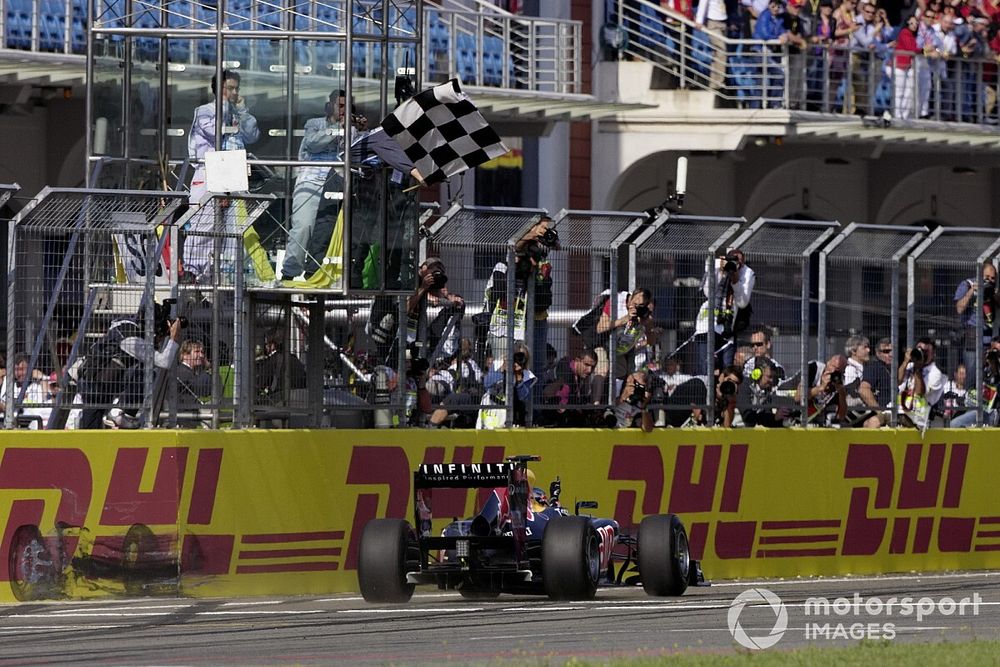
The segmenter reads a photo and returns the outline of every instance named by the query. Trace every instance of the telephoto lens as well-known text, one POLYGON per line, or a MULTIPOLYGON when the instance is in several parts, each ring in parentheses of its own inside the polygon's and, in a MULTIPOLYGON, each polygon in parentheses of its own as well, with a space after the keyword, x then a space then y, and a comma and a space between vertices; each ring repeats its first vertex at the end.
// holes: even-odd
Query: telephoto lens
POLYGON ((720 383, 720 391, 722 396, 729 397, 734 396, 737 392, 738 386, 734 381, 730 380, 725 380, 720 383))
POLYGON ((639 383, 635 383, 633 387, 633 391, 628 399, 628 403, 636 407, 640 407, 646 396, 646 385, 639 383))
POLYGON ((920 365, 924 363, 924 355, 923 351, 919 348, 912 348, 910 356, 910 360, 916 365, 920 365))
POLYGON ((435 271, 432 273, 433 281, 432 285, 434 289, 438 289, 442 288, 446 285, 448 281, 448 277, 444 272, 440 271, 435 271))
POLYGON ((636 316, 640 318, 645 318, 649 313, 649 309, 648 305, 644 304, 640 304, 635 307, 636 312, 636 316))

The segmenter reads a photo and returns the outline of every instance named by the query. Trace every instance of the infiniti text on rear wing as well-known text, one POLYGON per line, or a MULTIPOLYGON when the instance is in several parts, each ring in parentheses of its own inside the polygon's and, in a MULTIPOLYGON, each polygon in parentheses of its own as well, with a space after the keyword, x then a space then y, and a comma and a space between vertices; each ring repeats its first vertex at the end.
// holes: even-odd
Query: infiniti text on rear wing
POLYGON ((491 488, 508 486, 510 479, 510 473, 515 464, 507 463, 483 463, 467 464, 444 463, 440 464, 421 464, 414 473, 414 489, 443 488, 491 488))

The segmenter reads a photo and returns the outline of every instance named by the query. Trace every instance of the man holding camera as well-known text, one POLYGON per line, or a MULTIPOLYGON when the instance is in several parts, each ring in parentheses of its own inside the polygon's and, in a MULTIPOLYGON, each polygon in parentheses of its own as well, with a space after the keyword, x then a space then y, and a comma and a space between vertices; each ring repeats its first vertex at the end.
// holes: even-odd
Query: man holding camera
POLYGON ((113 321, 104 336, 90 347, 81 370, 80 392, 86 405, 91 406, 83 410, 79 428, 84 429, 115 428, 139 428, 140 424, 135 406, 144 400, 144 388, 142 378, 146 358, 152 353, 155 369, 169 369, 177 356, 181 329, 187 326, 186 317, 169 318, 171 303, 162 304, 155 304, 153 350, 149 349, 144 329, 144 312, 128 317, 113 321), (126 410, 110 405, 119 402, 126 406, 126 410))
POLYGON ((514 318, 514 341, 525 341, 526 331, 527 290, 530 281, 534 281, 534 346, 536 354, 542 356, 541 365, 544 366, 545 345, 547 337, 547 311, 552 302, 552 288, 551 265, 547 259, 549 250, 560 248, 557 232, 549 227, 551 220, 543 215, 524 235, 515 246, 514 288, 515 300, 512 308, 507 302, 507 283, 509 272, 506 262, 497 262, 486 286, 484 297, 484 312, 489 313, 487 344, 495 368, 501 363, 507 352, 507 319, 512 313, 514 318))
MULTIPOLYGON (((465 303, 461 296, 450 292, 446 287, 448 280, 445 265, 440 258, 432 257, 424 261, 418 269, 418 287, 406 300, 407 322, 407 343, 415 345, 419 357, 430 361, 453 356, 457 350, 461 332, 460 323, 464 313, 465 303), (428 324, 427 309, 429 305, 442 307, 432 323, 428 324)), ((375 298, 365 330, 376 344, 378 357, 391 365, 390 357, 397 338, 397 303, 394 298, 380 295, 375 298)))
MULTIPOLYGON (((818 363, 809 365, 816 370, 812 372, 812 382, 809 390, 807 406, 809 422, 821 425, 841 424, 845 421, 847 414, 847 392, 844 381, 845 371, 848 364, 846 356, 837 354, 831 357, 820 371, 818 363)), ((795 399, 797 404, 801 404, 801 390, 797 388, 795 399)))
POLYGON ((978 363, 982 353, 988 346, 992 334, 994 314, 1000 303, 996 288, 997 271, 992 263, 986 263, 983 268, 982 277, 983 300, 982 311, 983 347, 978 351, 976 347, 976 331, 979 324, 979 310, 975 307, 979 282, 973 278, 962 281, 957 288, 953 300, 964 329, 964 338, 963 357, 967 369, 974 369, 978 363))
POLYGON ((778 369, 768 358, 755 358, 748 361, 751 365, 750 381, 741 387, 740 400, 741 405, 748 405, 740 408, 740 414, 745 426, 781 427, 793 406, 781 404, 783 400, 787 403, 790 399, 781 399, 776 392, 778 383, 781 377, 778 369))
POLYGON ((715 368, 724 368, 733 364, 736 350, 734 337, 749 326, 750 309, 749 304, 755 282, 755 273, 746 263, 743 251, 733 248, 720 258, 715 269, 716 285, 715 294, 710 293, 708 266, 701 286, 707 299, 702 305, 696 320, 697 348, 697 361, 700 374, 707 375, 706 361, 709 308, 715 308, 715 368))
MULTIPOLYGON (((934 362, 936 345, 933 339, 922 336, 914 348, 907 350, 897 372, 897 379, 899 383, 897 401, 899 408, 899 425, 905 427, 914 427, 925 431, 929 425, 932 407, 941 399, 944 390, 945 378, 934 362)), ((889 412, 885 411, 865 421, 865 427, 875 427, 887 425, 889 418, 889 412)))
POLYGON ((975 391, 970 390, 967 395, 969 410, 951 420, 950 427, 955 428, 971 427, 976 425, 977 410, 975 408, 975 398, 982 404, 983 412, 983 426, 997 426, 1000 421, 1000 414, 996 400, 998 391, 1000 387, 1000 335, 992 339, 986 353, 983 365, 983 384, 981 390, 975 391))
POLYGON ((652 432, 654 425, 654 418, 651 411, 647 407, 650 400, 651 392, 647 385, 648 375, 647 371, 638 371, 628 375, 623 385, 614 410, 614 427, 619 428, 626 428, 634 426, 637 418, 639 419, 639 425, 644 432, 652 432))

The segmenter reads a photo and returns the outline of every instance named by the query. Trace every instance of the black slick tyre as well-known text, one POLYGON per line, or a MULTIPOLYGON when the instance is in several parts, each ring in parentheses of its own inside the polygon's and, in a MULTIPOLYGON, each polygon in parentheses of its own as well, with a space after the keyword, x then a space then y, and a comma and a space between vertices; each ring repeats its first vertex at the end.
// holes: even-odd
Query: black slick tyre
POLYGON ((687 588, 691 559, 686 531, 678 516, 671 514, 648 516, 641 521, 639 532, 638 557, 639 573, 646 593, 653 596, 681 596, 687 588))
POLYGON ((366 601, 380 603, 402 603, 410 601, 415 586, 406 582, 406 573, 407 552, 411 539, 411 532, 408 523, 401 519, 376 519, 368 522, 363 529, 359 550, 358 569, 358 579, 361 592, 366 601))
POLYGON ((545 528, 542 544, 542 574, 546 593, 552 600, 588 600, 594 597, 600 572, 600 539, 587 517, 566 516, 552 519, 545 528))

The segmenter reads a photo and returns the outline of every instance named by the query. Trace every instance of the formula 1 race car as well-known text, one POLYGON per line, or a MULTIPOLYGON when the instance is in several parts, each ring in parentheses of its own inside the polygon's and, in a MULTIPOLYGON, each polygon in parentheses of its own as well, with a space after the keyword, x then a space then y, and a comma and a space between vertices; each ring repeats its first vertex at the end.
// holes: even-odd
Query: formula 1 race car
POLYGON ((411 598, 416 584, 435 584, 442 589, 457 589, 464 598, 494 598, 501 593, 544 594, 553 599, 584 600, 593 598, 599 584, 641 585, 650 596, 680 596, 691 585, 705 585, 699 563, 690 558, 686 530, 677 515, 650 515, 642 520, 637 537, 622 533, 616 521, 579 515, 580 510, 597 508, 597 502, 577 502, 573 516, 559 505, 560 483, 553 482, 548 495, 534 485, 533 475, 527 468, 528 461, 540 460, 535 456, 509 457, 505 463, 479 464, 422 464, 414 473, 414 528, 404 519, 377 519, 367 522, 361 536, 358 566, 359 587, 366 602, 406 602, 411 598), (472 519, 451 521, 438 536, 432 535, 432 489, 465 488, 492 489, 478 513, 472 519))

